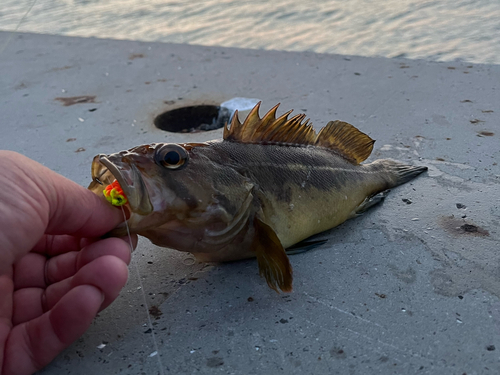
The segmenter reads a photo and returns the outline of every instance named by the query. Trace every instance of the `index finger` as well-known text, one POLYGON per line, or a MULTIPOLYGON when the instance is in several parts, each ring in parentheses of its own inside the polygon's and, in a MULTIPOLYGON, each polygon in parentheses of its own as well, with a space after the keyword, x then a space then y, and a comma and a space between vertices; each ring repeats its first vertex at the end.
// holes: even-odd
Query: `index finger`
POLYGON ((120 209, 111 205, 106 201, 90 191, 65 178, 53 172, 53 183, 54 189, 46 193, 50 209, 50 217, 45 233, 50 234, 69 234, 81 237, 93 237, 100 236, 108 232, 115 227, 125 219, 124 212, 120 209))
POLYGON ((38 163, 20 154, 12 152, 1 152, 0 164, 4 164, 3 173, 12 184, 14 192, 6 193, 12 200, 27 201, 23 209, 17 210, 16 215, 22 216, 31 226, 31 233, 64 234, 70 234, 81 237, 97 237, 102 235, 114 228, 124 220, 123 212, 95 194, 81 186, 38 163))

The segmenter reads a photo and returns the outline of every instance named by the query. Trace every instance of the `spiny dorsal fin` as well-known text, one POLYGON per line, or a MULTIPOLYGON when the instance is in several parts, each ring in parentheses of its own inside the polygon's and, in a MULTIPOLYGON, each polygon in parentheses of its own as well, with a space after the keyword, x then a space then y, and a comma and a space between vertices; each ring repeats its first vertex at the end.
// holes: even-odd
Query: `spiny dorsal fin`
POLYGON ((263 118, 258 117, 261 101, 250 112, 244 122, 240 124, 236 110, 229 126, 224 126, 223 140, 245 143, 282 143, 292 145, 309 145, 327 148, 336 151, 354 164, 358 164, 363 161, 370 155, 373 148, 374 140, 351 125, 341 121, 329 122, 317 135, 308 119, 304 121, 306 114, 299 114, 289 119, 290 111, 276 119, 276 112, 280 104, 272 108, 263 118))
POLYGON ((274 107, 261 119, 258 114, 261 102, 259 102, 251 111, 242 125, 238 118, 238 113, 236 110, 229 126, 224 127, 224 132, 223 136, 224 140, 246 143, 257 143, 261 142, 276 143, 283 143, 313 145, 316 138, 316 135, 308 120, 304 123, 305 115, 301 114, 288 119, 288 116, 292 111, 286 113, 278 118, 276 118, 276 111, 279 106, 279 103, 274 107))
POLYGON ((369 136, 363 133, 353 126, 345 122, 340 121, 330 121, 325 127, 321 129, 317 137, 316 144, 318 146, 333 149, 337 151, 355 163, 358 164, 368 158, 372 151, 374 142, 369 136))

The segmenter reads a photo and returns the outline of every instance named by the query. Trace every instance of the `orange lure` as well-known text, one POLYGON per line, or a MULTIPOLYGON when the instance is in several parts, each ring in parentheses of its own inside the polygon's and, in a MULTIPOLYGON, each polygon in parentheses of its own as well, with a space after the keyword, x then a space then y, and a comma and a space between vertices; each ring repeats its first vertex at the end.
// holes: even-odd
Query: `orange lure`
POLYGON ((107 186, 103 192, 103 193, 105 197, 112 205, 117 206, 121 206, 127 203, 127 198, 124 193, 118 181, 116 179, 114 182, 107 186))

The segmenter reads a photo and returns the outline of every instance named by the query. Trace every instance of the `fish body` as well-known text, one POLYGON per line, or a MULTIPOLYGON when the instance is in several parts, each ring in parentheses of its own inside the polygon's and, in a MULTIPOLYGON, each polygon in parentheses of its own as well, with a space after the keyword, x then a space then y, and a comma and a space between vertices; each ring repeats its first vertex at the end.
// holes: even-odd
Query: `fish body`
MULTIPOLYGON (((127 208, 129 212, 128 224, 131 231, 148 238, 156 245, 193 253, 200 261, 228 261, 257 257, 260 271, 272 289, 290 291, 292 286, 292 270, 286 254, 286 249, 313 235, 332 228, 355 216, 371 205, 374 196, 411 179, 428 168, 409 166, 390 160, 378 160, 368 164, 359 164, 371 154, 374 141, 351 125, 340 121, 331 122, 317 134, 302 114, 288 119, 289 112, 276 119, 277 106, 260 119, 258 104, 241 125, 236 113, 230 125, 224 129, 224 139, 202 143, 170 144, 159 143, 140 146, 111 155, 99 155, 95 157, 92 168, 93 181, 88 189, 102 195, 103 183, 117 179, 128 199, 127 208)), ((125 227, 121 226, 112 231, 114 235, 125 235, 125 227)))

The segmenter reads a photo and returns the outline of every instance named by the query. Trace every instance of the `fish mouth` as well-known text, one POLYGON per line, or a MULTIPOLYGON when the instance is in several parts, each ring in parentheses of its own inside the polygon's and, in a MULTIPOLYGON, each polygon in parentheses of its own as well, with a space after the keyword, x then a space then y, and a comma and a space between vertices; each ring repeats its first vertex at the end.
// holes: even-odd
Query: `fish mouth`
POLYGON ((104 188, 108 185, 117 180, 127 198, 127 208, 132 212, 142 215, 147 215, 151 213, 153 209, 146 187, 140 173, 134 164, 130 163, 120 163, 120 165, 113 163, 108 155, 101 154, 94 157, 92 164, 92 178, 93 180, 88 189, 101 196, 104 188))

